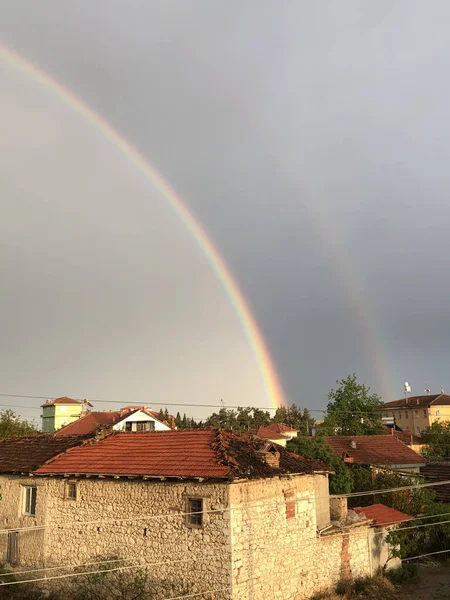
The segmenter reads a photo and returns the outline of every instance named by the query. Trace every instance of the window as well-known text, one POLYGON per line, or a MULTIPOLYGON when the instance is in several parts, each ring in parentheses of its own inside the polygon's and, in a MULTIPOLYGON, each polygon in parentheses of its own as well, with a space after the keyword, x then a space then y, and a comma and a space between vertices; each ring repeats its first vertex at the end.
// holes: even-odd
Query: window
POLYGON ((383 413, 383 418, 388 418, 388 413, 383 413))
POLYGON ((423 413, 424 417, 427 417, 427 409, 423 409, 423 413))
POLYGON ((421 431, 419 426, 417 426, 416 429, 416 430, 419 435, 421 431))
POLYGON ((199 498, 188 498, 187 500, 186 521, 186 526, 193 528, 203 528, 203 499, 199 498))
POLYGON ((419 415, 419 411, 417 408, 415 411, 415 415, 418 416, 419 415))
POLYGON ((402 413, 399 412, 398 417, 399 420, 403 419, 402 418, 402 413))
POLYGON ((36 503, 37 487, 28 486, 23 488, 23 514, 31 516, 35 516, 36 512, 36 503))
POLYGON ((76 483, 72 482, 68 482, 66 485, 66 499, 75 500, 77 499, 77 487, 76 483))
POLYGON ((436 417, 439 417, 440 415, 440 410, 438 409, 436 409, 435 414, 436 417))
POLYGON ((137 431, 146 431, 155 430, 155 423, 152 421, 147 421, 145 422, 137 422, 137 431))

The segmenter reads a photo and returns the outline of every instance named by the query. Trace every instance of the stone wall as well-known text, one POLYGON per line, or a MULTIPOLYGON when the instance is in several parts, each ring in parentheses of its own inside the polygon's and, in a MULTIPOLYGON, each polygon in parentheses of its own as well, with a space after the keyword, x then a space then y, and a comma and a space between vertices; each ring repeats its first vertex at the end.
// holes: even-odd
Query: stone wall
MULTIPOLYGON (((327 475, 301 475, 231 483, 146 481, 140 479, 20 477, 1 476, 0 527, 9 528, 45 525, 45 529, 19 532, 20 564, 36 566, 76 565, 94 561, 101 557, 131 559, 126 564, 148 566, 150 575, 160 580, 186 583, 190 593, 217 590, 214 600, 300 600, 329 587, 343 578, 372 574, 377 551, 367 527, 361 527, 357 534, 317 537, 317 530, 326 527, 330 521, 327 475), (203 529, 188 528, 184 515, 187 497, 203 497, 205 511, 204 520, 203 529), (22 486, 31 484, 37 487, 36 517, 22 516, 22 486), (73 481, 76 485, 76 499, 68 499, 68 485, 73 481)), ((7 535, 0 535, 0 560, 6 560, 7 535)), ((378 537, 376 547, 383 551, 383 540, 378 537)))
POLYGON ((232 555, 232 596, 234 600, 298 600, 327 589, 342 579, 369 575, 373 572, 371 564, 371 541, 368 527, 362 527, 356 534, 354 529, 348 536, 340 534, 318 537, 316 532, 330 523, 327 476, 305 476, 231 484, 230 499, 232 555))

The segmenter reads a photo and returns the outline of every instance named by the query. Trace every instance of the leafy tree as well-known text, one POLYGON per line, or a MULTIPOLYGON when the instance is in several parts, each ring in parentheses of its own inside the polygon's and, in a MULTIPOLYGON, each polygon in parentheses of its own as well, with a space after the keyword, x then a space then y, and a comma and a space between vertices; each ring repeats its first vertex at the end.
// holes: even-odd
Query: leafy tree
POLYGON ((322 439, 318 438, 302 437, 298 436, 287 443, 287 449, 304 457, 319 460, 323 462, 333 470, 335 474, 330 476, 330 493, 335 494, 346 494, 351 492, 353 483, 351 471, 346 465, 342 457, 334 454, 332 450, 322 439))
POLYGON ((30 422, 22 419, 15 414, 13 410, 8 409, 6 410, 0 411, 0 439, 2 439, 13 436, 37 435, 41 432, 30 422))
POLYGON ((357 382, 357 376, 353 374, 342 380, 335 382, 338 386, 336 390, 332 389, 328 396, 329 401, 321 434, 330 435, 371 435, 383 433, 383 427, 381 419, 381 409, 383 404, 378 394, 370 394, 370 388, 357 382))
POLYGON ((443 422, 435 422, 427 429, 422 434, 422 440, 428 447, 423 452, 424 457, 431 461, 442 462, 450 460, 450 421, 445 421, 443 422))

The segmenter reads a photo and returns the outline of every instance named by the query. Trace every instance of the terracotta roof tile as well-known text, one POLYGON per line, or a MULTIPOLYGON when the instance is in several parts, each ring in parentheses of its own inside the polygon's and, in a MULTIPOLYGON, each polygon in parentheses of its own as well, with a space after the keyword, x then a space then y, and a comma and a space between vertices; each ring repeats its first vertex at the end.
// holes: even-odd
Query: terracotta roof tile
POLYGON ((57 458, 37 469, 36 474, 87 474, 180 477, 230 478, 239 477, 268 477, 284 473, 299 473, 330 472, 329 468, 321 462, 307 459, 289 452, 285 448, 277 447, 276 451, 280 454, 280 469, 274 469, 263 460, 261 453, 267 446, 267 442, 249 435, 240 435, 213 429, 199 430, 166 431, 134 433, 116 432, 95 443, 87 444, 57 458))
POLYGON ((383 527, 400 523, 412 520, 413 517, 382 504, 375 504, 364 507, 359 507, 352 509, 358 514, 363 514, 368 519, 372 520, 375 525, 383 527))
POLYGON ((368 465, 415 465, 426 464, 426 460, 414 451, 392 435, 374 435, 370 436, 332 436, 324 438, 325 442, 331 447, 335 454, 341 455, 349 462, 368 465), (356 443, 356 448, 352 448, 352 442, 356 443))
POLYGON ((70 397, 62 397, 57 399, 47 400, 42 406, 41 404, 42 409, 44 407, 55 405, 66 405, 77 404, 81 405, 86 403, 85 402, 69 398, 70 397))
POLYGON ((42 434, 37 436, 27 437, 11 437, 0 440, 0 473, 27 473, 31 472, 51 458, 67 450, 83 443, 88 438, 85 436, 68 436, 57 438, 50 434, 42 434))
POLYGON ((407 408, 426 407, 429 405, 433 405, 437 406, 442 405, 450 405, 450 394, 435 394, 433 395, 428 395, 414 396, 384 403, 382 409, 397 408, 407 408))
POLYGON ((64 436, 79 435, 83 435, 94 432, 100 426, 112 425, 129 415, 121 415, 119 411, 92 411, 85 414, 75 421, 59 429, 53 435, 57 437, 64 436))

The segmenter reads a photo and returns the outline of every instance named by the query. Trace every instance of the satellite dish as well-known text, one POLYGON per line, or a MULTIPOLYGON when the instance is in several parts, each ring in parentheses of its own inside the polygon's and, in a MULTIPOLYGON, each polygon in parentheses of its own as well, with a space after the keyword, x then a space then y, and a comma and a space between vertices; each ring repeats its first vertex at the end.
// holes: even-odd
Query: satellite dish
POLYGON ((404 385, 404 391, 405 395, 409 393, 411 393, 411 387, 408 382, 405 382, 404 385))

